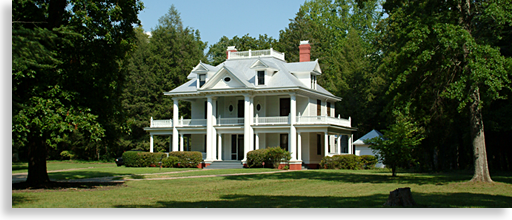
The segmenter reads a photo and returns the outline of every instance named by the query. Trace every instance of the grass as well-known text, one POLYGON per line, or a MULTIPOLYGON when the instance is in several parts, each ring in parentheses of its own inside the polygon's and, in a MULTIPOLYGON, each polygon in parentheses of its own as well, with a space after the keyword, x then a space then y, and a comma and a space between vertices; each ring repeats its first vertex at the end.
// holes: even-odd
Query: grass
MULTIPOLYGON (((387 173, 377 170, 362 170, 358 171, 340 170, 309 170, 263 174, 185 179, 128 181, 121 185, 98 184, 93 188, 80 188, 45 190, 12 190, 12 207, 81 207, 117 207, 124 208, 143 207, 203 208, 246 207, 244 208, 279 207, 285 208, 362 207, 373 208, 382 207, 390 192, 396 188, 410 187, 418 207, 512 207, 512 179, 510 173, 497 174, 492 176, 496 183, 492 184, 476 184, 466 182, 471 178, 471 174, 465 173, 431 174, 418 174, 400 173, 398 177, 393 178, 387 173)), ((235 170, 209 170, 197 172, 187 172, 179 174, 159 174, 154 176, 208 175, 238 172, 235 170)), ((150 178, 136 174, 140 168, 124 168, 133 172, 135 178, 150 178)), ((266 169, 240 169, 239 172, 266 172, 266 169)), ((123 173, 123 167, 118 167, 123 173)))
MULTIPOLYGON (((47 171, 63 170, 68 169, 76 169, 94 167, 116 167, 116 163, 104 163, 93 161, 48 161, 47 164, 47 171)), ((12 173, 27 173, 28 171, 28 163, 24 162, 18 162, 14 163, 13 161, 12 166, 12 173)))

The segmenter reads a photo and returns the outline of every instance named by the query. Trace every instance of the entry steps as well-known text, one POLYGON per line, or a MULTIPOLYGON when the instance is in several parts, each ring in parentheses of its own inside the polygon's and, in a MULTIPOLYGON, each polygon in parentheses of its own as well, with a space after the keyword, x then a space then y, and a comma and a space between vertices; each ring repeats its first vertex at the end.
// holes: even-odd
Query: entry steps
POLYGON ((208 166, 203 169, 243 169, 243 164, 240 162, 242 161, 214 161, 208 166))

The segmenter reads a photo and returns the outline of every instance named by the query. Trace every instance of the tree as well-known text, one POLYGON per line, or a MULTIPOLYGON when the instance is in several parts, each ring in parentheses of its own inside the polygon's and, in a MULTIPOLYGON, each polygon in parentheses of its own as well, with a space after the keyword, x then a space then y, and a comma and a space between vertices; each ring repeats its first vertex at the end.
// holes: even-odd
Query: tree
POLYGON ((226 60, 226 51, 228 46, 235 46, 238 51, 259 50, 268 49, 273 47, 277 42, 275 39, 266 35, 261 35, 257 38, 252 37, 247 34, 241 37, 235 36, 231 39, 225 36, 224 36, 216 43, 210 46, 207 55, 208 60, 209 64, 216 66, 226 60))
POLYGON ((46 171, 46 160, 47 150, 55 147, 74 132, 81 132, 86 140, 99 142, 117 129, 110 130, 119 119, 119 95, 123 81, 118 62, 132 46, 133 31, 132 25, 139 23, 137 15, 144 5, 137 1, 119 1, 108 0, 101 2, 86 2, 75 0, 54 0, 50 1, 36 0, 13 1, 12 20, 12 38, 13 64, 12 68, 13 86, 12 140, 13 150, 27 148, 29 163, 27 182, 30 185, 43 185, 50 182, 46 171))
POLYGON ((510 89, 510 75, 511 59, 502 55, 498 44, 506 32, 503 31, 512 23, 512 3, 508 1, 432 1, 428 0, 411 2, 398 0, 387 1, 383 6, 388 16, 379 28, 382 34, 381 48, 385 61, 382 67, 393 81, 388 92, 396 102, 390 106, 409 100, 416 109, 414 115, 423 123, 427 125, 440 118, 445 118, 445 109, 452 107, 451 102, 455 101, 459 114, 468 116, 473 153, 474 175, 471 181, 492 182, 487 165, 487 160, 482 110, 494 100, 506 98, 499 93, 506 88, 510 89))
MULTIPOLYGON (((123 70, 127 75, 127 82, 122 95, 122 103, 130 133, 121 138, 120 143, 123 149, 149 149, 149 135, 142 129, 149 126, 150 118, 159 119, 171 118, 172 106, 172 99, 164 96, 164 92, 170 91, 188 81, 187 77, 194 66, 200 61, 206 61, 203 51, 207 45, 201 41, 199 31, 183 26, 178 10, 173 4, 166 14, 161 17, 156 27, 152 29, 150 37, 144 33, 142 28, 136 28, 137 43, 135 48, 126 58, 123 63, 123 70)), ((187 102, 179 102, 180 116, 190 117, 190 108, 187 102)), ((161 151, 169 148, 165 140, 155 138, 156 151, 161 151)))
POLYGON ((365 133, 381 125, 378 119, 384 105, 382 100, 386 83, 381 73, 376 70, 381 60, 374 46, 374 39, 377 34, 375 27, 382 14, 379 9, 379 1, 374 0, 370 1, 340 0, 342 1, 315 0, 306 2, 300 8, 298 13, 285 30, 280 31, 280 37, 276 49, 286 54, 287 61, 294 62, 299 62, 298 44, 302 40, 309 40, 311 47, 311 60, 318 59, 323 73, 318 81, 320 85, 337 96, 342 97, 343 101, 336 103, 336 113, 345 118, 351 117, 353 126, 358 127, 361 133, 365 133))
POLYGON ((369 144, 372 150, 385 165, 391 167, 392 171, 392 176, 396 177, 396 169, 400 167, 407 168, 416 162, 416 158, 414 154, 415 149, 421 142, 424 138, 423 134, 424 132, 422 128, 410 118, 409 106, 407 106, 403 109, 396 109, 392 112, 395 119, 393 124, 390 125, 388 130, 384 130, 383 137, 376 137, 365 141, 365 144, 369 144))

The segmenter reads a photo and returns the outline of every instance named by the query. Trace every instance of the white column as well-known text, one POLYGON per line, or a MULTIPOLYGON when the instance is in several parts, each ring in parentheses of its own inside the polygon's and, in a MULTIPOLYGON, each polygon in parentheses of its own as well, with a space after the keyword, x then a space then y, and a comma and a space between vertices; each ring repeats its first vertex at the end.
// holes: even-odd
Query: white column
POLYGON ((325 134, 324 137, 324 149, 325 153, 324 151, 324 156, 327 156, 328 154, 328 144, 329 138, 328 138, 329 136, 327 132, 323 133, 325 134))
POLYGON ((217 154, 218 152, 217 160, 222 160, 222 149, 221 151, 222 147, 222 134, 219 133, 218 136, 218 147, 217 154))
POLYGON ((297 144, 297 160, 302 161, 302 157, 301 150, 302 152, 301 143, 302 141, 301 134, 299 131, 297 134, 298 135, 297 144))
POLYGON ((250 133, 249 136, 250 140, 249 151, 255 150, 254 149, 254 131, 252 127, 254 115, 254 96, 250 96, 250 101, 249 106, 250 104, 249 111, 250 109, 249 114, 250 127, 249 131, 250 133))
POLYGON ((342 134, 338 135, 337 140, 337 147, 336 145, 337 149, 338 154, 341 154, 341 139, 342 135, 340 135, 342 134))
POLYGON ((212 126, 216 125, 216 105, 217 103, 216 98, 218 97, 211 97, 212 101, 212 105, 211 126, 211 138, 209 139, 211 142, 211 156, 212 160, 216 160, 217 156, 217 134, 216 129, 212 126))
POLYGON ((255 141, 254 139, 255 143, 255 149, 253 150, 258 150, 259 148, 259 133, 255 132, 255 141))
POLYGON ((173 124, 172 147, 172 151, 178 151, 179 139, 179 134, 177 128, 178 121, 179 117, 179 112, 178 101, 180 101, 176 98, 173 98, 173 124))
POLYGON ((150 134, 150 152, 153 152, 153 134, 150 134))
POLYGON ((211 141, 212 141, 213 126, 213 122, 212 117, 213 119, 212 110, 212 98, 211 96, 207 96, 207 111, 206 116, 207 114, 207 120, 206 145, 206 160, 211 161, 212 161, 212 145, 213 145, 211 141))
POLYGON ((180 142, 179 151, 184 151, 184 137, 183 136, 185 135, 181 134, 180 135, 180 142))
POLYGON ((251 125, 250 118, 251 120, 250 109, 251 105, 250 104, 251 98, 249 94, 244 94, 244 142, 244 156, 243 161, 246 161, 246 157, 249 150, 251 146, 251 137, 250 139, 251 133, 251 125))
POLYGON ((296 151, 296 129, 294 125, 296 122, 296 94, 291 92, 290 97, 290 123, 289 142, 289 148, 292 158, 293 161, 297 158, 296 151))
POLYGON ((350 134, 348 137, 348 153, 350 154, 354 154, 353 149, 353 144, 352 142, 353 138, 353 134, 350 134))

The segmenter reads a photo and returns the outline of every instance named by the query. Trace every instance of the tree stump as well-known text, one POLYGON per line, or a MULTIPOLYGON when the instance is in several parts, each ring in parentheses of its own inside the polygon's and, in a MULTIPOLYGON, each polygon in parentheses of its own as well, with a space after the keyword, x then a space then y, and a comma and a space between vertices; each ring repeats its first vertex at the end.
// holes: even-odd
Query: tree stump
POLYGON ((407 188, 399 188, 393 191, 391 191, 387 201, 383 204, 386 206, 403 206, 403 207, 416 205, 416 202, 413 200, 411 191, 409 187, 405 187, 407 188))

